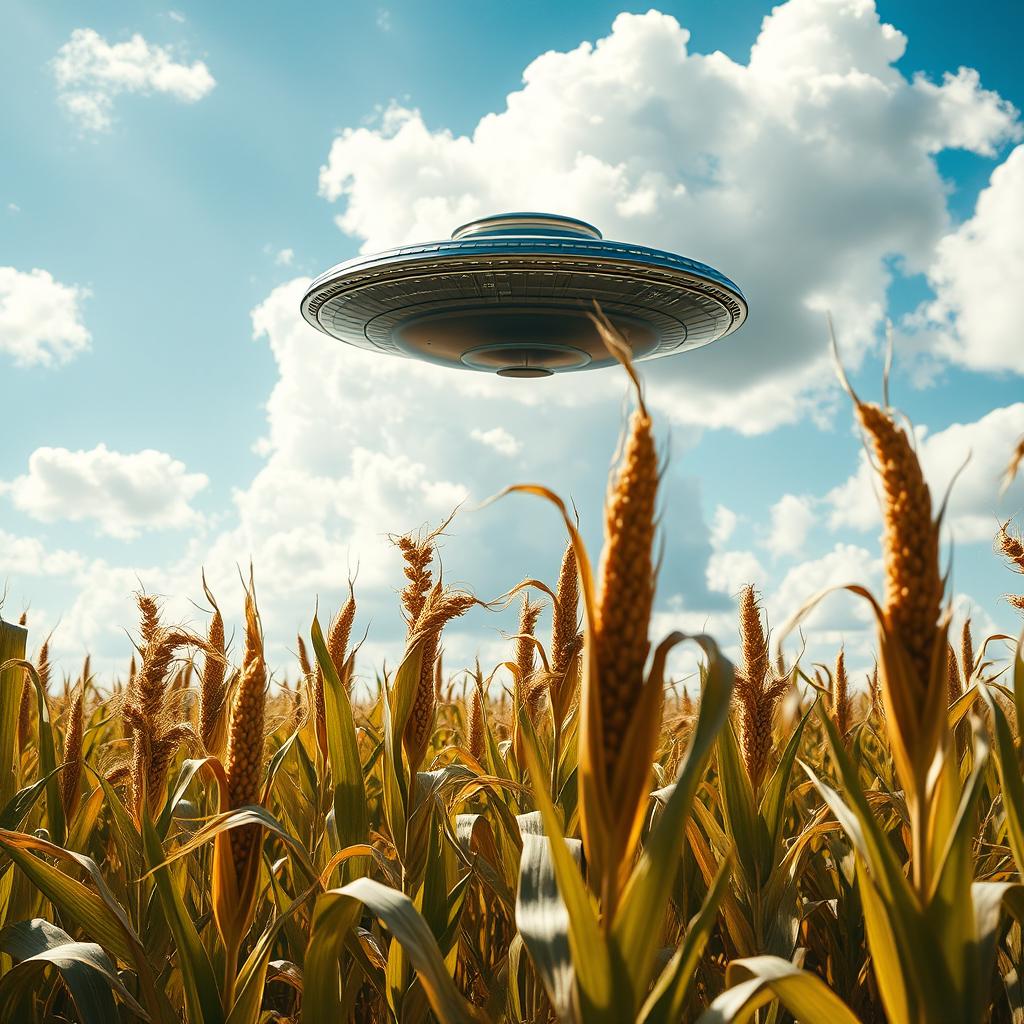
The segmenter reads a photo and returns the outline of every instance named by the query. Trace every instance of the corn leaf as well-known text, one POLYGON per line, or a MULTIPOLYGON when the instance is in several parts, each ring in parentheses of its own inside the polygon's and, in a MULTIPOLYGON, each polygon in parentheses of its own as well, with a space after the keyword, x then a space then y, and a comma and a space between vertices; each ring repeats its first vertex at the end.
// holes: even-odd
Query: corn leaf
POLYGON ((522 708, 519 719, 523 737, 523 749, 548 843, 559 892, 569 916, 569 940, 577 978, 581 1014, 587 1022, 619 1021, 624 1018, 621 1001, 629 997, 614 983, 610 953, 607 942, 601 933, 595 910, 577 864, 565 843, 560 822, 547 790, 547 776, 543 770, 537 748, 536 736, 527 710, 522 708))
POLYGON ((150 1016, 124 986, 106 952, 96 943, 74 941, 66 932, 46 920, 34 919, 6 927, 0 934, 0 949, 11 956, 17 965, 0 979, 0 1020, 11 1021, 22 1019, 19 1007, 23 1000, 37 992, 45 969, 52 966, 57 970, 74 1003, 82 1024, 110 1024, 117 1016, 114 994, 138 1017, 149 1022, 150 1016))
POLYGON ((730 962, 727 973, 727 988, 698 1019, 698 1024, 739 1024, 751 1020, 756 1010, 777 999, 802 1024, 859 1024, 857 1018, 820 978, 778 957, 761 956, 730 962))
MULTIPOLYGON (((574 1022, 579 1019, 575 1001, 575 975, 569 941, 570 916, 560 895, 548 838, 543 835, 527 833, 523 835, 523 847, 519 876, 519 885, 515 913, 516 924, 543 983, 556 1015, 561 1022, 574 1022)), ((565 842, 581 845, 576 839, 565 842)))
POLYGON ((144 812, 143 836, 147 865, 154 875, 157 889, 167 922, 174 937, 188 1018, 194 1024, 223 1024, 224 1016, 220 996, 211 962, 194 923, 187 910, 166 862, 163 849, 149 814, 144 812))
POLYGON ((726 893, 731 879, 732 859, 727 857, 721 864, 709 888, 699 912, 690 922, 684 939, 663 971, 643 1007, 638 1019, 639 1024, 674 1024, 684 1018, 684 1008, 700 957, 717 919, 719 905, 726 893))
POLYGON ((367 842, 369 831, 365 786, 352 711, 347 691, 341 681, 328 651, 318 619, 314 617, 311 629, 311 638, 317 662, 323 675, 328 751, 333 787, 333 802, 339 846, 344 847, 367 842))
POLYGON ((614 942, 630 979, 634 996, 639 1002, 646 994, 660 937, 658 929, 651 924, 661 921, 679 865, 685 824, 712 748, 728 717, 734 679, 734 667, 709 636, 692 636, 707 656, 706 678, 697 723, 673 790, 665 804, 626 886, 613 927, 614 942))
POLYGON ((14 770, 19 705, 24 676, 22 669, 26 655, 27 629, 0 619, 0 805, 6 805, 15 794, 17 774, 14 770))
POLYGON ((314 915, 311 941, 305 956, 305 983, 304 1016, 313 1021, 340 1019, 330 1014, 341 1005, 338 996, 338 959, 348 933, 358 920, 362 905, 383 922, 408 955, 432 1009, 442 1024, 469 1024, 481 1018, 459 993, 445 967, 440 951, 427 923, 404 894, 368 878, 360 878, 341 888, 328 891, 318 898, 314 915))

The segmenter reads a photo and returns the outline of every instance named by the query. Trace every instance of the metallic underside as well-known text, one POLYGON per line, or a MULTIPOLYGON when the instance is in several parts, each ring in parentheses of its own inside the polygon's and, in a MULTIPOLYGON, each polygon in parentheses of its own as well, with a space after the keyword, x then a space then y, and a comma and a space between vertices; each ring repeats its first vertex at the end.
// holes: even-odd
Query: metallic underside
POLYGON ((364 349, 415 358, 447 366, 525 377, 600 367, 613 362, 589 316, 596 302, 630 344, 637 358, 652 358, 699 347, 735 331, 746 317, 746 303, 736 286, 708 266, 670 254, 601 240, 492 237, 415 246, 350 261, 315 280, 301 303, 304 317, 323 332, 364 349))

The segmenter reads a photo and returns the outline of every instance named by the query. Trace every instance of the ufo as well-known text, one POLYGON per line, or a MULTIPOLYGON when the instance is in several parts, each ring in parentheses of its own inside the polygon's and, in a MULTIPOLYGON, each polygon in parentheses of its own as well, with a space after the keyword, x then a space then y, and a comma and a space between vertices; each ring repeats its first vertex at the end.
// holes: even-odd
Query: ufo
POLYGON ((302 317, 319 330, 355 347, 455 368, 495 373, 502 377, 529 378, 605 367, 614 363, 591 318, 596 304, 627 341, 636 360, 654 359, 695 349, 735 332, 747 317, 747 303, 738 286, 714 268, 687 257, 639 245, 607 240, 595 226, 566 215, 518 212, 484 217, 458 227, 448 240, 409 245, 350 259, 314 279, 301 301, 302 317))

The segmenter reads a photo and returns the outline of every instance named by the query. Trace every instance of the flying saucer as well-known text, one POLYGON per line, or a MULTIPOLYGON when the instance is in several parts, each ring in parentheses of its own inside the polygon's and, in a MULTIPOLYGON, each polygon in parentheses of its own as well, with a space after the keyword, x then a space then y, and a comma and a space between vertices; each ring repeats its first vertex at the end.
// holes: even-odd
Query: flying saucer
POLYGON ((449 240, 405 246, 343 262, 314 280, 301 301, 301 313, 312 326, 342 341, 367 350, 510 377, 539 377, 606 366, 614 362, 589 318, 596 302, 629 343, 636 359, 651 359, 694 349, 735 332, 747 317, 747 304, 738 286, 710 266, 670 252, 605 239, 596 227, 571 217, 539 213, 510 213, 477 219, 456 229, 449 240))

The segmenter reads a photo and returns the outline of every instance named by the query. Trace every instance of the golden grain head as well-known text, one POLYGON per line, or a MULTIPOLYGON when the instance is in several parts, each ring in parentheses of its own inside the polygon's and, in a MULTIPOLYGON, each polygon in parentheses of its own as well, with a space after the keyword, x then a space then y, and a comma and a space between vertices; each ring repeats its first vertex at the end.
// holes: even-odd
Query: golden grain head
POLYGON ((206 593, 214 609, 208 628, 207 643, 199 692, 199 715, 200 737, 205 749, 212 753, 219 753, 223 742, 224 728, 224 717, 227 694, 227 657, 224 621, 219 608, 207 588, 206 593))
POLYGON ((61 797, 65 816, 68 821, 72 820, 78 805, 80 795, 83 759, 84 711, 83 707, 85 688, 85 679, 76 690, 67 710, 63 756, 65 764, 61 776, 61 797))
POLYGON ((848 735, 852 727, 852 703, 849 690, 849 684, 845 659, 845 650, 841 648, 837 654, 833 673, 832 686, 831 714, 839 735, 844 738, 848 735))
POLYGON ((411 764, 417 766, 421 763, 433 732, 435 702, 434 683, 435 663, 438 657, 442 630, 447 623, 461 616, 478 602, 466 592, 446 589, 439 581, 429 591, 419 615, 416 628, 407 641, 407 650, 420 644, 421 660, 420 676, 415 696, 403 737, 403 741, 411 764))
POLYGON ((475 686, 473 693, 469 710, 468 723, 467 748, 472 757, 479 763, 484 763, 486 742, 483 702, 479 686, 475 686))
POLYGON ((931 676, 931 661, 943 598, 943 585, 939 555, 939 528, 933 516, 930 492, 915 451, 906 433, 889 414, 875 404, 859 403, 856 407, 858 418, 870 438, 883 489, 883 543, 885 582, 883 609, 888 629, 906 651, 913 669, 913 684, 923 696, 931 676))
POLYGON ((349 596, 335 617, 330 628, 327 643, 329 655, 339 678, 344 678, 344 665, 350 641, 356 610, 356 603, 351 583, 349 596))
POLYGON ((974 648, 971 624, 971 620, 968 616, 964 621, 961 631, 961 643, 960 648, 961 668, 965 685, 969 684, 974 670, 974 648))
POLYGON ((593 640, 598 668, 598 695, 603 734, 604 760, 609 781, 614 775, 625 732, 641 694, 649 648, 648 629, 655 588, 653 554, 659 469, 651 419, 641 405, 632 415, 623 455, 614 475, 606 503, 604 537, 599 569, 593 640))
POLYGON ((1000 526, 997 538, 997 549, 1003 557, 1008 568, 1015 572, 1024 573, 1024 541, 1019 533, 1012 531, 1009 520, 1000 526))
POLYGON ((771 673, 768 645, 768 635, 762 620, 762 611, 756 590, 751 584, 741 588, 739 600, 739 626, 742 666, 736 677, 733 698, 738 718, 738 738, 745 769, 755 792, 759 789, 767 773, 772 752, 775 716, 779 702, 789 686, 788 675, 771 673))
POLYGON ((515 649, 515 662, 518 674, 518 684, 524 691, 529 689, 529 684, 534 674, 536 663, 536 647, 533 639, 542 604, 530 600, 528 595, 524 595, 521 605, 515 649))

